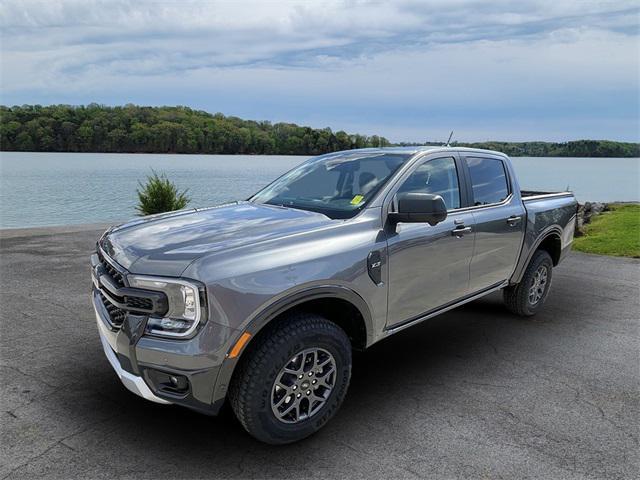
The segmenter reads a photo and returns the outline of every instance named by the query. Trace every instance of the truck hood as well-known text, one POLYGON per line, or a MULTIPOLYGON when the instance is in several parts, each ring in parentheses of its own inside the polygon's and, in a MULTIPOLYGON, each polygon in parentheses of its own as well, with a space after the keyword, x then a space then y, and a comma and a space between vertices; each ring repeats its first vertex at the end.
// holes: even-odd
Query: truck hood
POLYGON ((203 255, 289 235, 325 225, 333 221, 324 215, 318 213, 276 206, 246 202, 239 202, 210 208, 176 212, 147 217, 129 222, 114 228, 103 237, 100 243, 104 251, 119 264, 133 273, 173 276, 180 276, 189 264, 203 255))

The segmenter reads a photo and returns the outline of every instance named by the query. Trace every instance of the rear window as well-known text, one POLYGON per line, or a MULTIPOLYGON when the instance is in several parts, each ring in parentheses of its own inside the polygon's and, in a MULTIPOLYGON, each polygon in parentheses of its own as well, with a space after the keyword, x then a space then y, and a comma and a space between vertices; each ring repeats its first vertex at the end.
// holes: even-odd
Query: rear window
POLYGON ((508 184, 503 162, 501 160, 484 158, 465 158, 469 169, 472 184, 474 205, 484 205, 502 202, 509 194, 508 184))

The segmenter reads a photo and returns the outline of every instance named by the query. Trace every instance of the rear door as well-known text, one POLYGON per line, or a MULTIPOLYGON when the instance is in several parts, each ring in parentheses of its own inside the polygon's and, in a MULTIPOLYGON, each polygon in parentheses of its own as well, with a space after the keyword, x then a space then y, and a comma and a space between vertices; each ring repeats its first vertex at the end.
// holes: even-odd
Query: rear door
POLYGON ((510 277, 516 265, 522 244, 524 234, 526 214, 519 195, 515 190, 514 184, 511 180, 511 174, 505 158, 487 154, 471 153, 463 156, 463 164, 467 171, 470 186, 471 210, 475 226, 475 247, 470 269, 469 293, 475 293, 497 285, 510 277))
POLYGON ((389 287, 388 294, 388 328, 410 321, 465 296, 468 290, 469 270, 474 244, 473 215, 459 210, 467 204, 464 180, 457 155, 452 154, 428 158, 415 166, 408 176, 404 177, 392 195, 402 192, 420 192, 438 194, 443 197, 449 213, 446 219, 434 226, 424 223, 398 223, 388 236, 389 287))

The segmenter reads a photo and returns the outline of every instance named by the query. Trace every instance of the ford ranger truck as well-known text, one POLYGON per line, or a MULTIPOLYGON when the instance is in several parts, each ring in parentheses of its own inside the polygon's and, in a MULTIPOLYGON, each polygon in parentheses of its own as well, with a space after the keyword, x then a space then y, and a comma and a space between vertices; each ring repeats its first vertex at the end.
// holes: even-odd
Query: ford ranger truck
POLYGON ((157 403, 178 405, 216 415, 227 398, 241 425, 255 438, 275 445, 297 441, 319 430, 334 416, 347 392, 351 375, 352 351, 365 349, 389 336, 463 304, 502 289, 506 308, 526 318, 540 311, 550 290, 553 269, 571 249, 578 205, 572 194, 521 191, 509 157, 494 151, 447 147, 413 147, 351 150, 311 158, 274 181, 248 200, 140 218, 109 229, 97 242, 97 251, 92 257, 93 303, 104 353, 125 387, 141 397, 157 403))

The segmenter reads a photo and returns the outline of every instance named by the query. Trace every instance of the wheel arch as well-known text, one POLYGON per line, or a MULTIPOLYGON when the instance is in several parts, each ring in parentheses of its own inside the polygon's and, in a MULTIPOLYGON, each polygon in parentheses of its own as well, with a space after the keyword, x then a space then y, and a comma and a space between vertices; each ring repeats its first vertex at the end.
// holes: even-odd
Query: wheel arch
POLYGON ((535 251, 542 250, 546 251, 551 257, 553 264, 553 266, 557 266, 560 260, 562 249, 562 242, 560 233, 556 232, 552 232, 542 239, 537 246, 533 251, 531 257, 535 251))
POLYGON ((373 327, 373 322, 370 310, 364 299, 349 287, 330 285, 322 285, 304 289, 291 294, 274 302, 252 317, 246 328, 239 332, 233 344, 245 333, 250 333, 250 337, 237 356, 232 359, 228 354, 220 368, 213 394, 212 403, 223 402, 237 366, 244 354, 251 351, 252 347, 256 345, 256 340, 267 331, 267 327, 284 318, 288 314, 299 311, 319 313, 337 324, 344 329, 351 342, 353 349, 362 350, 372 343, 373 327))
POLYGON ((531 247, 527 253, 525 261, 521 261, 516 272, 512 278, 511 284, 516 284, 520 282, 536 251, 541 250, 545 250, 552 257, 553 266, 557 266, 560 260, 562 252, 562 230, 559 226, 553 225, 544 230, 539 236, 535 243, 531 247))

